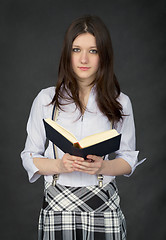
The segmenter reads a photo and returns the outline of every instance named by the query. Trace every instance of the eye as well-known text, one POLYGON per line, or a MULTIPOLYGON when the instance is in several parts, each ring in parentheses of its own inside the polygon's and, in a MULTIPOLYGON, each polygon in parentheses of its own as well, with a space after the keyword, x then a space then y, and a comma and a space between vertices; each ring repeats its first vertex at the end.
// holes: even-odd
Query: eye
POLYGON ((98 53, 97 49, 91 49, 89 52, 93 54, 97 54, 98 53))
POLYGON ((80 52, 80 49, 78 48, 73 48, 72 51, 75 52, 80 52))

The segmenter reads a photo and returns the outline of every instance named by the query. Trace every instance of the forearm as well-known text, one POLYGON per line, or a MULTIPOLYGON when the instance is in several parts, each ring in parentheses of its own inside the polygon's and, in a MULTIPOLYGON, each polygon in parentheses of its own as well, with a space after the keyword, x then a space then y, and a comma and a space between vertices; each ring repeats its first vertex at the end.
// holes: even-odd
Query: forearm
POLYGON ((92 155, 88 155, 87 158, 90 161, 75 161, 73 164, 75 172, 76 171, 78 171, 88 173, 93 175, 96 174, 101 174, 111 176, 116 176, 120 175, 129 174, 131 171, 132 170, 130 165, 125 160, 121 158, 117 158, 112 160, 103 160, 103 158, 98 156, 92 155))
POLYGON ((117 176, 127 174, 129 174, 131 171, 132 170, 131 167, 124 159, 120 158, 115 158, 117 159, 110 160, 106 161, 108 160, 103 161, 102 167, 101 168, 99 172, 99 174, 101 174, 111 176, 117 176))
POLYGON ((50 175, 62 173, 72 172, 74 171, 73 164, 74 161, 83 161, 84 159, 80 157, 70 155, 70 154, 67 153, 63 155, 62 159, 57 159, 39 158, 34 158, 33 161, 35 165, 39 170, 38 173, 42 175, 50 175))
POLYGON ((56 159, 40 158, 33 158, 33 161, 35 165, 39 170, 38 173, 41 175, 52 175, 58 173, 60 173, 60 159, 56 159))

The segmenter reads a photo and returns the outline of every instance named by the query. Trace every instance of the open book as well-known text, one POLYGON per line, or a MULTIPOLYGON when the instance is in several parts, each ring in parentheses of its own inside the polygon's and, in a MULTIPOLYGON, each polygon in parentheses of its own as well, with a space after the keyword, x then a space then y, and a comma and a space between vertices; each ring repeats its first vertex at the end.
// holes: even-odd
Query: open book
POLYGON ((120 142, 121 136, 115 129, 111 129, 106 131, 91 135, 84 138, 79 141, 76 139, 74 135, 51 119, 43 119, 47 138, 51 141, 65 153, 68 153, 72 155, 79 156, 86 158, 87 155, 90 154, 99 156, 103 156, 119 149, 120 142))

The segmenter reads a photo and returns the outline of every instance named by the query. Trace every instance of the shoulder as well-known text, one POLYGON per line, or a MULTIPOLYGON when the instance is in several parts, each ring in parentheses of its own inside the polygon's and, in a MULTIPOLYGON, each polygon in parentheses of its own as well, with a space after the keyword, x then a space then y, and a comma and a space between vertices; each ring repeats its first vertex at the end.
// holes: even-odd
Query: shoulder
POLYGON ((118 98, 119 103, 122 105, 123 111, 125 113, 130 112, 132 110, 132 106, 130 98, 125 94, 121 92, 118 98))
POLYGON ((55 87, 51 86, 53 87, 50 87, 43 89, 40 91, 35 99, 35 101, 38 101, 42 104, 49 104, 52 100, 55 94, 55 87))
POLYGON ((53 87, 50 87, 43 89, 39 92, 38 96, 42 97, 46 97, 53 98, 53 97, 55 93, 55 87, 51 86, 53 87))

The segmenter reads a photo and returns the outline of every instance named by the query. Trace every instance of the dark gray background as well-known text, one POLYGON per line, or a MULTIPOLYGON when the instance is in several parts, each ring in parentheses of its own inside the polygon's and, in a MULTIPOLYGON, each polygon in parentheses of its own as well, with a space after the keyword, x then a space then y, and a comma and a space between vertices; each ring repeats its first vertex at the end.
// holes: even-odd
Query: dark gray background
POLYGON ((0 2, 1 36, 1 99, 0 103, 1 109, 1 159, 0 164, 1 196, 0 239, 11 240, 29 240, 37 239, 37 222, 42 199, 42 178, 34 184, 30 184, 21 163, 20 154, 24 146, 26 135, 25 128, 31 105, 34 98, 41 89, 55 84, 57 77, 57 71, 64 33, 70 22, 75 18, 87 13, 99 15, 109 28, 112 39, 115 57, 115 71, 120 83, 123 92, 131 98, 134 111, 137 134, 137 148, 140 152, 140 159, 147 156, 147 160, 143 165, 139 166, 135 172, 130 178, 122 177, 117 178, 121 200, 121 207, 126 216, 128 231, 128 240, 157 240, 166 240, 166 234, 165 222, 166 198, 165 173, 166 162, 164 149, 166 124, 164 113, 166 108, 165 99, 165 75, 166 57, 165 52, 166 6, 165 1, 150 1, 116 0, 88 1, 74 0, 70 1, 48 0, 17 0, 13 1, 5 0, 0 2))

